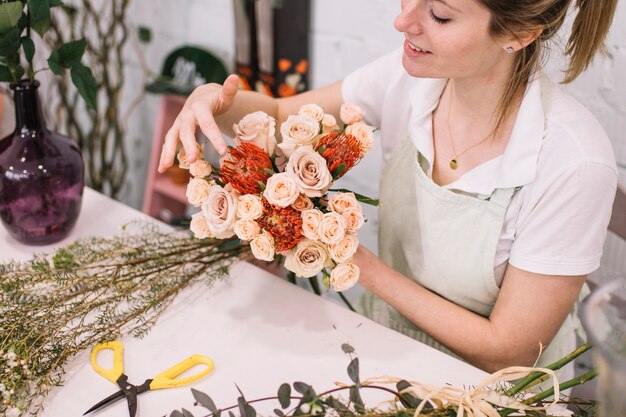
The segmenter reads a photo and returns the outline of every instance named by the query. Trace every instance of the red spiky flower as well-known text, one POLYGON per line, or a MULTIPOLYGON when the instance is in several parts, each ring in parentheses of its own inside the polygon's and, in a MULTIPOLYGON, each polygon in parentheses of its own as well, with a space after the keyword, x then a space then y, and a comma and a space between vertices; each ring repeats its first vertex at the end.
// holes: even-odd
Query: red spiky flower
POLYGON ((261 228, 271 234, 275 241, 276 249, 278 253, 291 249, 302 239, 302 222, 301 213, 290 206, 284 208, 270 204, 267 200, 263 199, 263 213, 257 221, 261 228))
POLYGON ((243 143, 235 147, 229 149, 227 156, 223 159, 220 171, 221 181, 225 184, 229 183, 238 191, 243 194, 259 194, 262 190, 260 183, 265 183, 268 178, 272 175, 273 168, 269 155, 261 148, 256 145, 249 143, 243 143))
POLYGON ((335 180, 342 176, 350 169, 360 161, 362 152, 362 147, 360 141, 356 138, 343 132, 332 132, 321 138, 315 149, 326 160, 328 168, 335 180))

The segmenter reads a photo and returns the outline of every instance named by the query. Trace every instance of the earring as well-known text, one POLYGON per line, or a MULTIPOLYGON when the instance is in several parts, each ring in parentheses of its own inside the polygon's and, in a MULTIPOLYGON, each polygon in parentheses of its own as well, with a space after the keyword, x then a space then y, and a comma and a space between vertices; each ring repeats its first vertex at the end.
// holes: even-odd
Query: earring
POLYGON ((514 52, 514 48, 511 46, 510 46, 506 48, 506 52, 510 54, 514 52))

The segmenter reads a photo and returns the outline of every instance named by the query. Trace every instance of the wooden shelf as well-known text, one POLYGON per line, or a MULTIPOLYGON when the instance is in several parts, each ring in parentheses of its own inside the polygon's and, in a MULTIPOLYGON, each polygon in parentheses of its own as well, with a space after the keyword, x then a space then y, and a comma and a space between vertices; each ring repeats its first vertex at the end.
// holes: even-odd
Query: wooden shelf
POLYGON ((184 203, 187 201, 186 194, 186 184, 178 184, 174 182, 168 174, 159 174, 155 179, 153 187, 154 192, 158 192, 168 197, 180 202, 184 203))

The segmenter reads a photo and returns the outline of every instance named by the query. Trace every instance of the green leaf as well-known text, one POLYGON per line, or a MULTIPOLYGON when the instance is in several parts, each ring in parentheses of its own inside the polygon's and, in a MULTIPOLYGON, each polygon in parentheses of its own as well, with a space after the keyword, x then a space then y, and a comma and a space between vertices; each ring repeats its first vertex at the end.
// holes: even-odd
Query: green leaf
POLYGON ((380 204, 380 200, 378 199, 374 199, 347 189, 331 189, 328 191, 337 192, 352 193, 354 194, 357 201, 370 205, 374 206, 378 206, 380 204))
POLYGON ((312 386, 302 382, 293 382, 293 386, 295 390, 303 395, 301 403, 308 403, 314 401, 316 398, 316 394, 312 386))
POLYGON ((79 93, 83 98, 89 107, 96 110, 97 101, 97 86, 96 81, 90 69, 81 64, 78 64, 71 69, 71 78, 79 93))
POLYGON ((347 170, 347 166, 343 163, 340 163, 331 173, 333 179, 337 179, 347 170))
POLYGON ((25 57, 28 62, 32 62, 34 56, 35 50, 35 46, 31 38, 27 37, 21 37, 21 42, 25 57))
POLYGON ((7 57, 18 52, 21 44, 19 34, 19 28, 13 27, 6 32, 0 36, 0 56, 7 57))
POLYGON ((49 0, 27 0, 28 9, 30 14, 31 21, 31 25, 32 29, 36 31, 42 37, 50 25, 50 9, 49 0))
POLYGON ((350 389, 350 396, 349 394, 350 401, 352 401, 354 405, 355 410, 362 415, 365 411, 365 407, 358 388, 355 386, 351 386, 350 389))
POLYGON ((256 417, 256 410, 245 401, 244 397, 239 397, 238 400, 238 405, 240 413, 240 417, 256 417))
POLYGON ((49 4, 49 5, 51 8, 54 7, 62 6, 63 4, 64 3, 60 0, 48 0, 49 4))
POLYGON ((326 145, 324 145, 320 146, 317 150, 317 151, 321 156, 323 153, 326 149, 327 148, 326 145))
POLYGON ((9 68, 3 65, 0 65, 0 82, 13 82, 14 80, 9 68))
POLYGON ((191 390, 194 397, 198 404, 207 409, 213 413, 217 413, 217 408, 215 404, 211 398, 206 394, 200 391, 196 390, 192 388, 191 390))
POLYGON ((323 271, 322 282, 326 289, 330 289, 330 276, 324 269, 323 271))
POLYGON ((280 404, 283 409, 285 409, 290 406, 291 400, 291 388, 289 384, 285 383, 282 383, 278 390, 278 397, 280 404))
MULTIPOLYGON (((417 408, 421 401, 410 393, 402 393, 399 398, 403 406, 410 409, 414 409, 417 408)), ((404 380, 400 380, 396 385, 396 387, 399 392, 404 390, 410 387, 412 385, 408 381, 404 380)), ((430 409, 430 404, 425 405, 430 409)))
POLYGON ((184 417, 183 413, 177 410, 173 410, 175 411, 172 411, 169 417, 184 417))
POLYGON ((236 417, 234 413, 231 411, 229 411, 229 417, 236 417))
POLYGON ((350 378, 355 384, 359 384, 360 383, 359 378, 359 362, 358 358, 354 358, 350 363, 347 368, 347 371, 350 378))
POLYGON ((21 79, 25 72, 24 68, 20 65, 19 65, 15 67, 15 77, 17 80, 21 79))
POLYGON ((60 65, 66 68, 71 68, 77 65, 80 65, 80 61, 85 51, 86 47, 86 42, 84 38, 78 40, 72 41, 62 45, 58 49, 58 56, 60 65))
POLYGON ((182 411, 183 416, 186 417, 194 417, 192 413, 189 411, 183 408, 182 411))
POLYGON ((144 43, 148 43, 151 42, 152 38, 152 34, 151 29, 145 26, 139 26, 138 31, 138 37, 140 41, 144 43))
POLYGON ((277 417, 285 417, 285 414, 279 409, 274 409, 274 413, 275 413, 277 417))
POLYGON ((0 4, 0 33, 4 33, 12 27, 16 26, 22 14, 23 4, 19 1, 14 2, 0 4))
POLYGON ((60 64, 59 55, 57 50, 53 50, 49 57, 47 61, 49 67, 53 73, 57 75, 61 75, 62 71, 62 68, 60 64))
POLYGON ((341 346, 342 349, 344 353, 350 354, 355 352, 355 350, 351 345, 347 343, 343 343, 341 346))

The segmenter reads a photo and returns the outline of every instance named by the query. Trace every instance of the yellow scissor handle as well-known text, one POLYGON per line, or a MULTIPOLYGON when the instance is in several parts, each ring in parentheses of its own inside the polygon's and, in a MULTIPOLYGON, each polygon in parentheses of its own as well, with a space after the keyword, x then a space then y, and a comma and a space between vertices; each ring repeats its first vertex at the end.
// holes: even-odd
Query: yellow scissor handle
POLYGON ((213 369, 214 365, 212 360, 204 355, 195 354, 157 375, 150 384, 150 389, 154 390, 159 389, 177 387, 189 384, 205 376, 213 369), (208 365, 200 372, 187 378, 176 378, 180 375, 197 365, 208 365))
POLYGON ((116 341, 111 342, 107 342, 94 346, 91 353, 91 364, 93 368, 98 374, 111 381, 116 383, 118 379, 124 372, 123 351, 123 346, 122 342, 116 341), (111 369, 105 369, 98 365, 97 360, 97 354, 103 350, 113 350, 113 365, 111 369))

